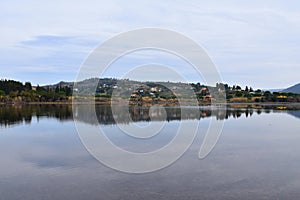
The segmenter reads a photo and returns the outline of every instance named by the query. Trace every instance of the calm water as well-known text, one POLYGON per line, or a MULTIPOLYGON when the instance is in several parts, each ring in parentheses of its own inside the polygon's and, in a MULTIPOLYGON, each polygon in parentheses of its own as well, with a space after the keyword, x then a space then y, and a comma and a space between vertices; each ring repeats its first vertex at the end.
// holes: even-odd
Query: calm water
MULTIPOLYGON (((90 115, 91 108, 87 106, 80 106, 76 109, 86 109, 85 115, 80 117, 80 122, 87 126, 95 126, 99 122, 112 142, 125 149, 138 152, 146 152, 162 147, 172 139, 180 123, 201 122, 195 141, 185 154, 176 162, 168 167, 153 173, 135 175, 115 171, 101 164, 88 153, 79 138, 73 120, 72 106, 39 106, 0 107, 0 199, 6 200, 25 199, 31 200, 56 199, 68 200, 87 199, 221 199, 300 199, 300 110, 286 110, 282 107, 269 107, 265 108, 257 107, 230 108, 226 109, 215 107, 200 107, 200 117, 193 109, 183 116, 179 108, 166 108, 167 118, 162 120, 157 112, 152 113, 150 118, 148 109, 137 107, 130 109, 131 119, 140 126, 146 126, 151 120, 158 125, 165 123, 162 133, 148 140, 139 140, 125 136, 116 125, 110 109, 102 105, 96 108, 97 120, 90 115), (210 120, 225 120, 225 125, 221 137, 212 152, 203 160, 198 160, 198 152, 208 127, 210 120)), ((123 118, 123 112, 118 112, 118 122, 123 126, 130 126, 131 122, 123 118)))

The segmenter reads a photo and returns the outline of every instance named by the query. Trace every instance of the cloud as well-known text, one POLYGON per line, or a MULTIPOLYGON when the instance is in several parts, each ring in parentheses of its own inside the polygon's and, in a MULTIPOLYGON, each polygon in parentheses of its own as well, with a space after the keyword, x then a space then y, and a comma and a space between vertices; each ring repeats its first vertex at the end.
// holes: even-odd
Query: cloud
POLYGON ((21 42, 22 45, 27 46, 41 46, 39 45, 48 46, 58 46, 63 45, 66 43, 70 43, 71 40, 72 42, 73 37, 63 36, 44 35, 43 35, 39 36, 37 36, 33 39, 24 41, 21 42))
MULTIPOLYGON (((223 79, 228 82, 236 82, 242 85, 252 85, 256 87, 283 87, 282 83, 290 85, 288 81, 293 83, 299 81, 297 77, 291 75, 290 71, 299 72, 300 57, 296 55, 300 48, 300 3, 296 1, 285 2, 268 0, 263 2, 256 0, 249 2, 231 0, 226 2, 214 1, 151 1, 147 2, 135 1, 126 2, 117 0, 109 1, 96 1, 90 0, 79 2, 54 0, 49 2, 38 2, 30 0, 23 4, 14 0, 0 2, 0 24, 1 28, 0 49, 0 65, 2 76, 23 79, 27 78, 16 74, 27 69, 21 66, 36 68, 37 74, 41 65, 58 71, 48 74, 53 80, 46 78, 51 82, 59 81, 56 75, 61 71, 61 77, 66 76, 71 79, 75 77, 81 63, 96 46, 117 33, 143 27, 161 27, 181 32, 194 40, 205 48, 223 74, 223 79), (271 70, 274 78, 253 81, 254 72, 263 77, 267 77, 271 70), (277 65, 284 66, 284 70, 277 70, 277 65), (233 74, 236 80, 232 80, 233 74), (70 75, 71 70, 75 71, 70 75)), ((33 82, 43 82, 44 75, 35 77, 33 82)))

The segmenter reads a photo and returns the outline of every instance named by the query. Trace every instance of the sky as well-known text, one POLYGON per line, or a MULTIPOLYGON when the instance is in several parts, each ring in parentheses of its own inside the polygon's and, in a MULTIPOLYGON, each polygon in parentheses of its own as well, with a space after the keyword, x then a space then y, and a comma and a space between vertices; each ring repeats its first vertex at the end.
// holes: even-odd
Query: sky
MULTIPOLYGON (((74 81, 81 66, 94 49, 110 38, 123 32, 146 27, 154 27, 173 30, 187 36, 203 47, 215 64, 224 82, 232 85, 237 84, 243 87, 247 85, 256 88, 285 88, 300 82, 300 1, 257 0, 249 1, 217 1, 185 0, 179 1, 173 0, 157 1, 121 1, 116 0, 104 1, 99 0, 71 1, 54 0, 50 1, 23 1, 11 0, 0 2, 0 25, 1 29, 0 46, 0 79, 15 79, 23 82, 28 81, 40 85, 56 83, 62 80, 67 81, 74 81)), ((163 53, 147 52, 140 52, 127 57, 121 62, 114 64, 115 68, 107 72, 106 76, 120 77, 134 65, 150 62, 172 65, 179 67, 179 59, 163 53)), ((202 82, 201 78, 187 70, 181 70, 180 73, 188 72, 186 76, 189 82, 202 82)))

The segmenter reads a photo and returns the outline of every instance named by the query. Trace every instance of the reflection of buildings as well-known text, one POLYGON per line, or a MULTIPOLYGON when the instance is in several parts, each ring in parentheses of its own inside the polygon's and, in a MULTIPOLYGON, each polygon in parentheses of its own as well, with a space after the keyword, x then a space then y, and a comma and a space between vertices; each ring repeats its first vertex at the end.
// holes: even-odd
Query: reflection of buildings
MULTIPOLYGON (((153 109, 146 107, 133 106, 126 109, 123 107, 114 107, 114 116, 110 106, 97 106, 94 108, 89 105, 77 105, 74 109, 75 111, 76 119, 85 123, 98 125, 98 123, 103 124, 115 124, 116 122, 126 124, 133 122, 144 121, 157 121, 188 120, 192 120, 204 118, 214 117, 218 120, 224 120, 230 118, 238 118, 242 116, 246 117, 250 117, 255 113, 259 114, 263 113, 280 112, 276 107, 266 107, 256 108, 248 107, 238 108, 210 107, 211 106, 197 108, 193 107, 186 107, 182 108, 178 107, 168 107, 164 108, 160 107, 153 109), (97 119, 95 116, 94 111, 96 111, 97 119)), ((61 121, 66 120, 73 120, 73 111, 71 105, 25 105, 23 106, 0 106, 0 126, 4 126, 21 123, 30 123, 33 117, 48 117, 55 118, 61 121)), ((286 113, 288 113, 298 117, 300 116, 299 111, 291 110, 286 113)))

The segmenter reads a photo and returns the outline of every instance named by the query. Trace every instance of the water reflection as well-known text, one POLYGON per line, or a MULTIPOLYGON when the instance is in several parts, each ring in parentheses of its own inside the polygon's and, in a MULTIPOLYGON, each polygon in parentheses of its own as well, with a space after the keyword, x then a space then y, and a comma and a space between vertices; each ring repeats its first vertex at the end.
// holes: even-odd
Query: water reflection
MULTIPOLYGON (((127 136, 116 126, 107 126, 101 127, 114 144, 121 148, 135 152, 146 152, 155 150, 167 144, 172 138, 180 124, 178 118, 187 119, 186 123, 193 123, 192 120, 202 120, 199 124, 199 131, 192 146, 188 150, 183 157, 169 167, 154 173, 136 175, 120 173, 100 164, 86 151, 79 138, 72 120, 76 112, 72 113, 72 107, 65 105, 29 105, 27 106, 6 106, 0 107, 0 162, 0 189, 1 199, 9 200, 22 199, 26 200, 39 199, 51 200, 56 199, 72 200, 87 199, 146 199, 275 199, 299 199, 300 195, 300 149, 299 145, 300 137, 299 110, 265 106, 236 105, 228 108, 216 107, 184 108, 189 110, 188 115, 182 116, 179 108, 166 108, 168 122, 160 134, 148 140, 138 140, 127 136), (203 141, 206 131, 209 126, 209 120, 203 120, 210 117, 221 120, 227 119, 220 139, 211 154, 204 160, 198 159, 199 148, 203 141)), ((149 114, 149 108, 137 107, 131 107, 130 112, 133 121, 140 121, 140 125, 149 120, 161 120, 153 112, 149 114)), ((98 121, 103 124, 114 124, 109 106, 96 106, 98 121)), ((85 115, 80 118, 88 128, 94 126, 90 113, 93 109, 88 106, 80 106, 76 109, 85 109, 85 115)), ((118 117, 122 118, 124 113, 118 113, 118 117)), ((130 122, 124 121, 125 126, 130 122)))
MULTIPOLYGON (((196 108, 192 107, 178 108, 180 107, 169 107, 152 110, 152 112, 149 112, 150 107, 142 107, 134 106, 129 108, 129 113, 131 120, 135 122, 144 121, 161 121, 162 109, 165 109, 166 113, 166 121, 181 120, 197 120, 204 118, 214 117, 218 120, 224 120, 230 118, 238 118, 243 116, 247 117, 251 117, 254 113, 259 114, 264 113, 281 112, 285 112, 300 119, 300 115, 297 107, 284 107, 284 111, 282 106, 258 105, 232 105, 227 107, 221 106, 217 107, 205 106, 196 108), (186 112, 181 113, 181 109, 185 109, 186 112)), ((0 106, 0 126, 9 126, 24 123, 31 123, 32 118, 36 117, 38 121, 40 117, 55 118, 60 121, 73 120, 73 111, 71 105, 20 105, 18 106, 0 106)), ((126 116, 128 113, 123 109, 116 107, 116 116, 114 117, 110 106, 96 106, 95 108, 88 105, 77 105, 75 108, 75 116, 78 112, 84 114, 77 117, 82 122, 90 124, 114 124, 116 123, 115 118, 117 118, 119 123, 127 124, 131 122, 126 116), (97 119, 95 119, 93 113, 96 110, 97 119), (84 112, 80 111, 84 110, 84 112)))
POLYGON ((1 126, 5 126, 23 123, 31 123, 33 117, 37 117, 38 121, 41 117, 55 118, 61 120, 61 121, 66 120, 71 120, 72 118, 72 108, 71 106, 63 105, 20 105, 16 106, 0 106, 0 124, 1 126))

